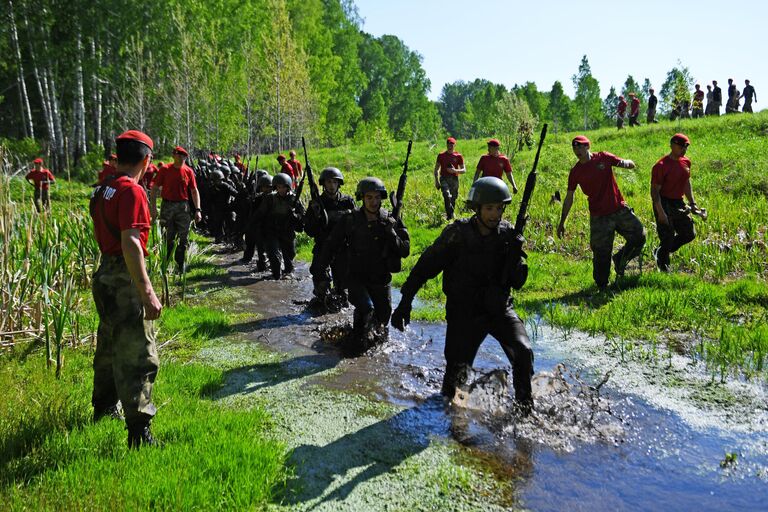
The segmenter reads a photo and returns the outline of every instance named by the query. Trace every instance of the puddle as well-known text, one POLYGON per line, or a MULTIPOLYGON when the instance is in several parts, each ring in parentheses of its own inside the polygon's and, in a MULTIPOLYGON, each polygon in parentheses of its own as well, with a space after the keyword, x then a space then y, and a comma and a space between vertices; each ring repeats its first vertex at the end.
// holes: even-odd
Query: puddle
MULTIPOLYGON (((768 425, 764 384, 738 384, 728 392, 744 398, 742 407, 710 407, 691 396, 708 385, 708 375, 680 356, 672 355, 663 374, 685 373, 702 388, 681 386, 672 388, 647 367, 654 363, 630 362, 618 364, 618 358, 605 355, 606 341, 579 334, 564 338, 559 332, 540 323, 527 325, 535 351, 535 411, 524 419, 513 408, 505 388, 512 383, 508 361, 495 340, 489 337, 479 350, 472 378, 482 381, 467 398, 467 408, 451 408, 438 396, 442 382, 444 325, 413 322, 404 334, 391 328, 389 342, 359 358, 341 359, 335 345, 321 340, 321 333, 333 330, 351 317, 351 309, 338 315, 312 316, 300 302, 311 296, 311 279, 306 277, 306 265, 297 266, 298 279, 265 282, 234 265, 230 272, 231 283, 248 285, 262 319, 237 327, 244 337, 290 355, 293 362, 280 371, 299 374, 331 390, 351 391, 399 406, 405 411, 388 421, 388 426, 407 434, 419 447, 433 439, 453 439, 477 453, 485 453, 499 461, 493 473, 518 475, 515 502, 536 510, 636 510, 650 509, 685 510, 761 509, 768 494, 768 425), (336 368, 330 375, 322 370, 336 368)), ((261 386, 244 372, 239 373, 243 390, 256 391, 261 386)), ((306 447, 299 453, 308 457, 313 453, 306 447)))

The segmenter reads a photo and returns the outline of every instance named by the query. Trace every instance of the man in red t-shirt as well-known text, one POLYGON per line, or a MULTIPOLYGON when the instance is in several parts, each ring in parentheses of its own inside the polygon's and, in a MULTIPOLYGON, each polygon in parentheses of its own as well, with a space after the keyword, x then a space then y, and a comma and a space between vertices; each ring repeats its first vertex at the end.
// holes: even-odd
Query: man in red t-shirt
POLYGON ((160 224, 163 229, 167 250, 167 256, 169 259, 175 242, 176 246, 174 256, 177 272, 181 275, 185 269, 184 264, 190 226, 192 219, 198 224, 202 219, 200 203, 200 197, 195 177, 194 171, 184 163, 189 153, 183 148, 178 146, 172 151, 173 162, 163 166, 158 172, 153 184, 150 195, 150 209, 153 220, 158 217, 156 203, 158 192, 162 198, 160 217, 160 224), (193 205, 190 209, 190 199, 193 205))
POLYGON ((453 219, 455 209, 455 205, 459 192, 459 176, 466 172, 463 156, 458 152, 454 151, 456 141, 454 137, 449 137, 446 142, 446 151, 438 154, 434 169, 435 187, 441 191, 443 196, 446 215, 448 220, 453 219))
POLYGON ((108 159, 108 160, 103 162, 101 172, 100 170, 98 174, 97 183, 103 182, 106 177, 114 175, 116 172, 116 168, 117 158, 115 154, 111 154, 108 159))
POLYGON ((473 180, 473 184, 479 177, 484 177, 491 176, 501 179, 505 173, 512 186, 513 193, 516 194, 518 190, 512 172, 512 168, 508 158, 504 155, 500 153, 500 142, 496 139, 491 139, 487 142, 488 152, 486 155, 482 155, 477 165, 477 169, 473 180))
POLYGON ((627 103, 623 95, 620 95, 618 99, 617 110, 617 128, 622 130, 624 123, 626 113, 627 103))
POLYGON ((235 161, 234 166, 240 171, 241 175, 245 176, 246 169, 245 165, 242 162, 242 158, 240 154, 238 153, 239 154, 235 154, 235 161))
MULTIPOLYGON (((150 163, 147 169, 143 175, 139 183, 141 184, 148 196, 149 196, 154 180, 157 175, 159 168, 154 163, 150 163)), ((162 162, 158 162, 159 165, 162 166, 162 162)))
POLYGON ((34 167, 25 177, 26 181, 34 186, 34 204, 38 213, 43 209, 50 210, 49 184, 55 183, 55 178, 48 168, 43 168, 43 158, 37 158, 33 161, 34 167))
POLYGON ((700 84, 695 84, 695 91, 693 97, 691 116, 693 118, 699 118, 704 116, 704 105, 705 93, 701 88, 700 84))
POLYGON ((691 162, 685 155, 691 140, 685 135, 677 132, 670 141, 670 153, 658 161, 652 169, 651 182, 651 194, 658 233, 661 245, 653 251, 658 268, 664 272, 669 271, 670 255, 695 238, 695 229, 690 215, 691 211, 704 217, 706 212, 698 208, 694 200, 690 178, 691 162), (683 201, 683 196, 688 200, 688 207, 683 201))
POLYGON ((301 180, 303 173, 303 168, 301 162, 297 158, 297 154, 295 150, 289 150, 289 158, 286 162, 291 166, 295 173, 295 181, 297 182, 301 180))
POLYGON ((93 277, 92 290, 99 319, 96 349, 93 362, 94 380, 92 399, 95 422, 105 417, 119 418, 118 399, 121 403, 128 431, 128 448, 157 444, 150 431, 150 423, 156 412, 151 396, 159 365, 152 321, 160 317, 162 306, 155 293, 147 272, 144 259, 148 254, 146 246, 151 223, 146 194, 138 182, 152 158, 153 141, 144 133, 131 129, 116 138, 117 160, 116 174, 97 186, 91 199, 90 213, 94 223, 95 236, 101 252, 101 262, 93 277))
POLYGON ((630 104, 630 110, 629 123, 630 127, 635 126, 640 126, 638 121, 640 104, 640 100, 634 92, 630 92, 629 95, 631 99, 630 104))
POLYGON ((296 171, 283 154, 279 154, 277 157, 277 160, 281 168, 279 172, 289 175, 291 178, 292 184, 292 188, 295 188, 297 181, 297 175, 296 171))
POLYGON ((600 289, 607 287, 610 275, 611 258, 613 259, 617 276, 622 276, 628 262, 640 255, 646 239, 646 231, 632 209, 628 207, 618 187, 613 172, 613 167, 632 169, 636 166, 632 160, 624 160, 608 152, 590 153, 590 140, 584 136, 577 136, 572 141, 572 147, 578 161, 569 173, 567 194, 563 202, 561 218, 557 231, 558 237, 563 238, 565 231, 565 223, 573 203, 574 193, 579 185, 588 198, 590 217, 590 244, 593 254, 593 279, 600 289), (626 239, 626 244, 611 257, 616 232, 626 239))

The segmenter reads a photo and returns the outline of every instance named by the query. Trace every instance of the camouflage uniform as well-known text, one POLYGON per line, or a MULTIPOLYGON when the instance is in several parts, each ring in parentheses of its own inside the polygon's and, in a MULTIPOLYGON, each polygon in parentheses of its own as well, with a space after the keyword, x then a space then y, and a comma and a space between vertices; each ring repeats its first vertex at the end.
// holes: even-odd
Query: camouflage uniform
POLYGON ((458 197, 459 189, 459 180, 458 176, 440 176, 439 182, 444 201, 446 215, 448 219, 452 219, 454 215, 456 199, 458 197))
POLYGON ((43 209, 47 210, 50 208, 49 189, 45 188, 34 188, 34 203, 37 211, 39 212, 43 209))
POLYGON ((313 256, 313 263, 310 268, 313 279, 315 295, 322 294, 323 284, 329 282, 332 276, 335 292, 343 294, 347 287, 344 278, 348 267, 347 254, 341 251, 333 257, 330 263, 331 274, 329 276, 327 268, 319 268, 318 263, 326 241, 336 225, 349 213, 355 209, 354 199, 349 195, 338 192, 331 197, 324 193, 319 196, 319 200, 328 220, 325 226, 318 215, 319 211, 314 206, 314 198, 310 203, 304 218, 305 232, 314 239, 313 256))
POLYGON ((165 231, 165 238, 169 257, 175 240, 178 239, 175 251, 174 258, 178 269, 183 269, 184 265, 185 255, 188 244, 189 231, 192 218, 188 201, 175 201, 163 200, 161 205, 160 222, 165 231))
POLYGON ((146 424, 157 412, 151 399, 152 389, 158 370, 159 363, 155 341, 155 335, 152 321, 145 320, 142 302, 128 272, 123 256, 102 255, 102 262, 93 277, 92 290, 99 318, 96 351, 93 364, 94 376, 92 403, 96 411, 103 411, 115 405, 119 399, 123 407, 127 425, 146 424))
POLYGON ((596 284, 601 287, 606 286, 609 282, 611 263, 611 256, 615 234, 617 232, 626 239, 626 244, 613 255, 614 260, 622 262, 617 268, 623 268, 627 262, 640 255, 646 239, 646 232, 640 221, 631 208, 623 206, 617 211, 608 215, 590 216, 590 244, 593 254, 593 277, 596 284))

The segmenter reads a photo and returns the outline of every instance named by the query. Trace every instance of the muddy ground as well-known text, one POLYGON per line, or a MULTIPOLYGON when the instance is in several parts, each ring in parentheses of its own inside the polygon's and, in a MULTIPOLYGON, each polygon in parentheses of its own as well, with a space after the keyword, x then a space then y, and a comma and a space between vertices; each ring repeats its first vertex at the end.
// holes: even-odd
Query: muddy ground
POLYGON ((237 334, 215 342, 199 354, 207 362, 228 368, 226 384, 215 399, 234 407, 264 406, 275 416, 275 433, 291 450, 292 477, 279 508, 297 510, 492 510, 496 509, 579 510, 689 509, 716 510, 760 507, 768 495, 768 426, 764 384, 738 383, 723 386, 711 383, 704 370, 676 355, 663 365, 619 360, 603 341, 576 334, 566 337, 538 321, 528 322, 536 356, 537 408, 529 418, 519 418, 511 408, 503 377, 510 366, 495 342, 489 337, 478 355, 476 376, 485 384, 473 394, 466 409, 449 405, 440 396, 443 324, 414 324, 403 334, 392 330, 388 343, 358 358, 343 358, 337 346, 322 339, 321 332, 350 319, 351 311, 313 317, 304 303, 311 295, 311 279, 302 263, 293 278, 276 282, 236 262, 233 256, 221 256, 220 264, 229 269, 224 285, 241 290, 227 310, 251 319, 236 325, 237 334), (736 461, 729 462, 726 455, 736 453, 736 461))

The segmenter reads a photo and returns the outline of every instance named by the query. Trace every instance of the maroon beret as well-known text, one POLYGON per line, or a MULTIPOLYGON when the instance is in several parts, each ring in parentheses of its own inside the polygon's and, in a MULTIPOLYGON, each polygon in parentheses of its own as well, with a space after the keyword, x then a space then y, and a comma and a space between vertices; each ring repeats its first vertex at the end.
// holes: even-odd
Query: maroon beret
POLYGON ((447 143, 455 144, 456 143, 456 139, 452 137, 450 137, 447 139, 447 143))
POLYGON ((39 164, 37 163, 41 164, 43 163, 43 159, 41 158, 37 158, 32 162, 35 164, 39 164))
POLYGON ((187 150, 180 146, 176 146, 173 151, 175 153, 180 154, 184 156, 189 156, 187 150))
POLYGON ((286 156, 282 154, 280 154, 277 157, 277 159, 278 161, 282 160, 286 160, 286 156))
POLYGON ((572 145, 577 145, 575 144, 584 145, 590 145, 591 143, 589 139, 584 135, 580 135, 575 137, 572 141, 572 145))
POLYGON ((689 139, 685 134, 681 133, 677 133, 671 138, 671 142, 675 143, 686 144, 690 144, 690 140, 689 139))
POLYGON ((153 148, 153 142, 151 138, 143 132, 136 130, 128 130, 117 137, 116 140, 134 140, 139 142, 149 147, 151 151, 153 148))
POLYGON ((487 145, 490 146, 498 147, 501 145, 498 139, 490 139, 489 141, 488 139, 487 145))

